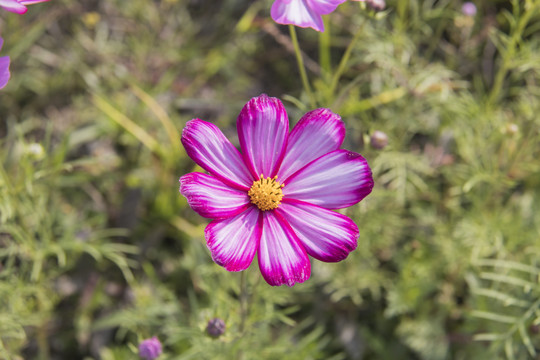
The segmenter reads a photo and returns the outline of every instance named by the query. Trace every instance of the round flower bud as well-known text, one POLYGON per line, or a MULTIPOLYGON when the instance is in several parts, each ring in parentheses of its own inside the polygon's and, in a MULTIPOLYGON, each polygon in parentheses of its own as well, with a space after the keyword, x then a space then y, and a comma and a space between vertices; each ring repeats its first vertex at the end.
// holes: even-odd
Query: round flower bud
POLYGON ((222 319, 218 318, 212 318, 208 323, 206 329, 207 334, 212 337, 217 338, 222 335, 224 334, 226 326, 224 321, 222 319))
POLYGON ((374 131, 370 138, 370 143, 373 148, 378 149, 382 149, 386 147, 388 143, 388 137, 384 132, 380 131, 376 130, 378 131, 374 131))
POLYGON ((43 158, 45 154, 44 150, 42 145, 38 143, 32 143, 28 145, 27 149, 27 153, 34 158, 39 160, 43 158))
POLYGON ((152 337, 152 338, 144 340, 139 344, 139 355, 142 359, 147 360, 152 360, 156 359, 161 355, 162 351, 162 345, 157 337, 152 337))
POLYGON ((366 5, 375 11, 381 11, 385 9, 386 5, 385 0, 366 0, 366 5))
POLYGON ((477 11, 477 9, 474 3, 470 2, 465 2, 462 6, 462 12, 464 15, 472 17, 476 15, 477 11))
POLYGON ((517 124, 513 123, 508 123, 506 126, 505 131, 507 134, 512 135, 516 134, 519 130, 519 128, 517 124))

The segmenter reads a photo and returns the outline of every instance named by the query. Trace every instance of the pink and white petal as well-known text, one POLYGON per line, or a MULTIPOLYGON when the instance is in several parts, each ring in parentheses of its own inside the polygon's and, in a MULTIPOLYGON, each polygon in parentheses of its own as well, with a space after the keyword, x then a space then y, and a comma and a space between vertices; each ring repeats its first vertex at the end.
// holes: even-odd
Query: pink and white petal
POLYGON ((194 119, 186 123, 182 133, 182 142, 189 157, 195 161, 201 167, 228 185, 240 190, 249 190, 253 181, 239 151, 235 148, 219 129, 218 127, 211 123, 198 119, 194 119))
POLYGON ((19 2, 24 5, 30 5, 45 2, 50 0, 20 0, 19 2))
POLYGON ((7 84, 10 78, 9 66, 10 64, 10 58, 6 56, 7 57, 0 57, 0 89, 4 88, 7 84))
POLYGON ((345 259, 352 250, 356 249, 359 232, 357 225, 348 217, 339 213, 311 204, 300 202, 288 202, 281 204, 279 210, 290 225, 300 240, 309 255, 321 261, 328 262, 337 262, 345 259))
POLYGON ((0 51, 2 49, 3 43, 4 42, 2 37, 0 37, 0 51))
POLYGON ((262 231, 262 225, 260 217, 260 212, 255 206, 247 208, 247 210, 233 217, 225 219, 212 221, 205 229, 205 236, 208 248, 211 252, 213 260, 219 265, 224 267, 227 271, 241 271, 247 269, 253 260, 262 231))
POLYGON ((305 0, 308 5, 312 10, 321 15, 325 15, 330 13, 334 11, 337 7, 339 5, 345 2, 347 0, 305 0))
POLYGON ((266 177, 272 177, 276 175, 284 155, 289 130, 288 117, 285 108, 279 99, 262 94, 258 97, 252 98, 243 108, 237 120, 237 127, 241 149, 246 163, 250 169, 253 176, 258 179, 261 173, 266 177))
POLYGON ((262 213, 263 219, 263 229, 258 251, 258 256, 259 266, 262 274, 267 283, 273 286, 279 286, 285 284, 292 286, 296 283, 302 283, 310 277, 311 271, 311 266, 306 251, 301 245, 298 238, 286 220, 277 212, 272 212, 266 211, 262 213))
POLYGON ((215 177, 203 173, 193 172, 185 175, 180 178, 180 191, 186 198, 190 207, 200 215, 207 218, 226 218, 234 216, 246 210, 250 205, 250 200, 246 192, 235 189, 230 187, 215 177))
POLYGON ((331 152, 313 161, 289 178, 282 189, 284 197, 283 202, 287 199, 296 199, 317 205, 329 209, 335 209, 347 207, 357 203, 370 193, 373 187, 373 180, 371 170, 365 159, 359 154, 342 149, 331 152))
POLYGON ((339 149, 343 142, 345 135, 345 127, 339 115, 335 114, 328 109, 321 108, 309 112, 303 116, 293 129, 289 135, 287 149, 279 171, 278 178, 284 181, 290 176, 312 161, 329 152, 339 149))
POLYGON ((305 0, 276 0, 271 7, 271 18, 277 23, 286 25, 290 24, 305 28, 310 27, 317 31, 324 32, 324 24, 321 15, 316 12, 309 7, 305 0))
POLYGON ((27 8, 26 7, 15 0, 0 0, 0 7, 1 7, 8 11, 19 14, 23 14, 27 12, 27 8))

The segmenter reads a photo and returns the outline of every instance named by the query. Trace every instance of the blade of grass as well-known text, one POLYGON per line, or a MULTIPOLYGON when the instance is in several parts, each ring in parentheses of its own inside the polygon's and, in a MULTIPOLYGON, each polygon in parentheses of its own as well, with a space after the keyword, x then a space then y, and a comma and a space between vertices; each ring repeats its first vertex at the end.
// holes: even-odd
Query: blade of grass
POLYGON ((143 90, 132 83, 131 88, 132 92, 151 109, 154 114, 162 124, 169 138, 169 140, 175 152, 181 148, 180 138, 177 133, 177 129, 166 112, 156 100, 151 96, 143 90))
POLYGON ((134 122, 125 115, 115 108, 104 99, 95 93, 93 99, 94 104, 111 119, 135 137, 146 147, 151 151, 160 154, 160 147, 158 142, 141 127, 134 122))

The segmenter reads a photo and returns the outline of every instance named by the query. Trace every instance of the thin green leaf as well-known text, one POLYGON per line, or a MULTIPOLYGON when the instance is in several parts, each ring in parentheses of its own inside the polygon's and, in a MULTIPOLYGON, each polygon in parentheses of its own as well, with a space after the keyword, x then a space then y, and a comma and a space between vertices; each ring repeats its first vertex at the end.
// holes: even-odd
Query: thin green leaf
POLYGON ((477 317, 502 323, 511 324, 515 324, 518 320, 517 318, 485 311, 478 311, 476 310, 471 312, 471 315, 477 317))

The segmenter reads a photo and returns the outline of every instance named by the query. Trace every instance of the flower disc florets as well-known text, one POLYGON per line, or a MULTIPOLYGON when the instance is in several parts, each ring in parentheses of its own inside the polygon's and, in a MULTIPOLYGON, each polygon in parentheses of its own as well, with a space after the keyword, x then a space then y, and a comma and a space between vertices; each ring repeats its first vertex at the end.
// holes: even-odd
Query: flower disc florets
POLYGON ((260 210, 264 211, 276 209, 279 205, 283 197, 282 189, 284 185, 279 183, 277 180, 277 176, 264 178, 263 174, 261 174, 259 180, 254 181, 252 186, 248 192, 251 202, 257 206, 260 210))

